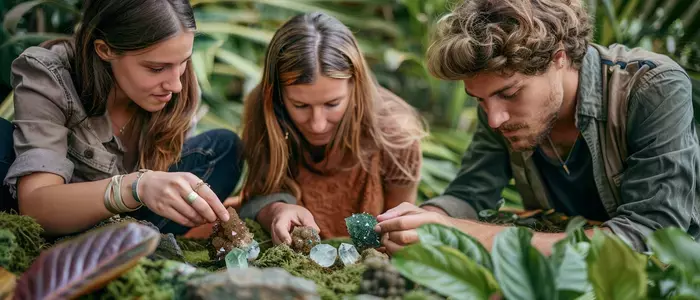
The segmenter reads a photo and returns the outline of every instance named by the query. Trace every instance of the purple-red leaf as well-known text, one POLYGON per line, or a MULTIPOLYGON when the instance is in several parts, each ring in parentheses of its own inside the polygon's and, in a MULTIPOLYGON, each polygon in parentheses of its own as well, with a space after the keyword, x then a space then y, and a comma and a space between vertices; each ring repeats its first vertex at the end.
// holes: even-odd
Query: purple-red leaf
POLYGON ((132 222, 126 222, 96 229, 70 240, 58 244, 42 253, 22 276, 18 282, 14 295, 15 299, 70 299, 75 298, 100 288, 109 281, 117 277, 135 265, 139 259, 152 253, 158 245, 160 234, 149 227, 132 222))

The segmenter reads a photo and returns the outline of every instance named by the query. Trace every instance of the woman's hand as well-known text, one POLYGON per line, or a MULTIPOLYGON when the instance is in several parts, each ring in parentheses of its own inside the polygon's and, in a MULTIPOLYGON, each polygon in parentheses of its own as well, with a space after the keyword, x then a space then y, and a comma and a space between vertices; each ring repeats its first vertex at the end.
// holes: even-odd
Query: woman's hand
POLYGON ((139 197, 145 206, 157 214, 185 226, 194 227, 206 223, 216 222, 217 218, 227 222, 229 215, 224 206, 214 192, 205 184, 201 185, 197 191, 198 196, 191 205, 186 201, 187 197, 202 180, 193 174, 185 172, 174 173, 168 172, 146 172, 142 176, 138 184, 138 191, 139 197))
POLYGON ((310 226, 318 232, 321 232, 309 210, 301 206, 294 204, 289 204, 281 202, 277 202, 268 205, 261 210, 259 214, 258 219, 264 227, 268 227, 268 231, 271 232, 272 240, 275 245, 283 243, 289 245, 292 241, 290 233, 295 226, 310 226))

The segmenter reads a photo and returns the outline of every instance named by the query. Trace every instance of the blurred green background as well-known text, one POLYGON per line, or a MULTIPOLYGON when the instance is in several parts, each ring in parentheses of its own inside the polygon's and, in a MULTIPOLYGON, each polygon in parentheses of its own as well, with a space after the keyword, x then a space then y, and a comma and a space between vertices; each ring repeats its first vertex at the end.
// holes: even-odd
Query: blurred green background
MULTIPOLYGON (((196 39, 193 61, 203 92, 203 103, 200 109, 201 121, 198 130, 223 127, 239 132, 243 97, 259 81, 266 45, 278 26, 295 14, 316 11, 324 11, 336 17, 350 27, 360 42, 363 51, 379 82, 403 98, 419 110, 430 125, 430 135, 423 143, 424 163, 419 191, 419 201, 439 195, 458 172, 462 154, 469 144, 475 124, 475 102, 466 95, 460 83, 435 80, 427 72, 423 60, 433 25, 456 2, 443 0, 348 0, 344 1, 278 0, 192 0, 200 33, 196 39)), ((693 78, 695 117, 700 120, 700 20, 700 0, 583 0, 595 22, 595 42, 601 44, 622 43, 632 47, 638 46, 669 55, 686 68, 693 78)), ((81 0, 1 0, 0 13, 3 18, 0 33, 0 99, 5 99, 0 105, 0 117, 11 119, 13 113, 10 84, 10 64, 25 48, 55 37, 69 36, 80 21, 81 0)), ((517 208, 521 199, 512 185, 502 191, 506 206, 517 208)))

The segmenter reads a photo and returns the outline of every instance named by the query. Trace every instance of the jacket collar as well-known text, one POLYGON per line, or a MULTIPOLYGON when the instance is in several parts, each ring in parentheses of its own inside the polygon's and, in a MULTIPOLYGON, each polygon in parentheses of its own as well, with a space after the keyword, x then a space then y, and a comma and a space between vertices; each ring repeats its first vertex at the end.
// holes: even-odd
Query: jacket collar
POLYGON ((579 81, 577 91, 576 126, 581 129, 584 124, 585 117, 593 118, 604 121, 606 119, 607 109, 603 102, 602 91, 603 86, 602 83, 601 62, 599 53, 594 47, 589 45, 580 70, 579 71, 579 81))

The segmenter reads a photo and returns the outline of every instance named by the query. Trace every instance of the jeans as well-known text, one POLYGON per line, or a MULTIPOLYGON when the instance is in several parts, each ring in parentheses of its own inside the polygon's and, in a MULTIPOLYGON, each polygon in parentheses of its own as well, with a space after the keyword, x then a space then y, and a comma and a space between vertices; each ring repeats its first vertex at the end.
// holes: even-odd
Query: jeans
POLYGON ((13 144, 13 127, 12 123, 0 117, 0 211, 5 212, 9 212, 13 210, 18 213, 18 204, 11 195, 9 191, 9 187, 3 185, 2 183, 8 171, 8 170, 15 158, 15 154, 13 144))
MULTIPOLYGON (((242 154, 242 144, 240 138, 234 133, 228 130, 220 129, 214 129, 193 137, 185 141, 180 160, 169 168, 169 172, 189 172, 197 176, 210 185, 215 194, 222 201, 232 194, 241 176, 243 163, 242 154)), ((0 182, 4 180, 8 170, 15 157, 12 138, 13 126, 9 121, 0 118, 0 182)), ((151 222, 160 229, 161 233, 172 233, 177 235, 186 233, 190 228, 176 223, 154 213, 147 208, 144 207, 130 214, 134 218, 151 222)), ((8 186, 1 186, 0 191, 0 211, 18 210, 18 202, 10 195, 8 186)))
MULTIPOLYGON (((215 129, 191 138, 185 142, 180 161, 170 167, 169 172, 190 172, 209 184, 216 195, 222 201, 232 194, 241 176, 243 163, 242 154, 242 144, 240 138, 234 133, 228 130, 220 129, 215 129)), ((161 233, 171 233, 178 235, 186 233, 190 228, 174 222, 143 207, 138 211, 132 213, 132 217, 151 222, 160 229, 161 233)))

